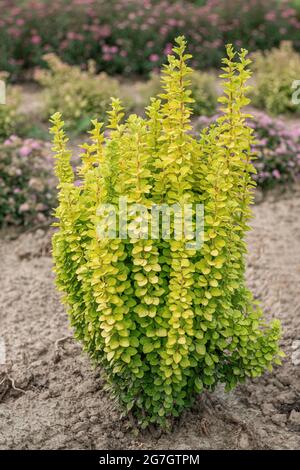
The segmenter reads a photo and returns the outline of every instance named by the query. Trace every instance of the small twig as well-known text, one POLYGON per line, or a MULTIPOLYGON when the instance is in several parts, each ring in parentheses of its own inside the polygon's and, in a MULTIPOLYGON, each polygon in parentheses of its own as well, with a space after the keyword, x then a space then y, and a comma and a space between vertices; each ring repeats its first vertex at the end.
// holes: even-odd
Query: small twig
POLYGON ((55 350, 57 351, 59 348, 59 344, 64 342, 70 339, 73 339, 73 336, 69 335, 64 337, 63 337, 56 340, 55 343, 55 350))
POLYGON ((15 382, 13 378, 8 375, 7 374, 7 378, 11 383, 11 387, 12 385, 13 390, 26 394, 27 392, 24 390, 15 386, 15 382))
MULTIPOLYGON (((3 379, 0 383, 0 385, 4 384, 7 381, 9 381, 13 390, 26 394, 27 392, 24 390, 20 388, 16 387, 15 382, 15 380, 7 373, 6 372, 3 379)), ((5 394, 7 390, 3 393, 5 394)), ((2 396, 1 397, 2 399, 2 396)))

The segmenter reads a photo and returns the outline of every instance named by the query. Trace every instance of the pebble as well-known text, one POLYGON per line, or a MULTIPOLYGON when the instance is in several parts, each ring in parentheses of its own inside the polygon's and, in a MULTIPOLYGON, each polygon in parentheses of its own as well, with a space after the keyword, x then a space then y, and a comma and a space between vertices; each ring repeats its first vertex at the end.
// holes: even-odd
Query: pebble
POLYGON ((270 403, 263 403, 262 407, 262 411, 265 416, 269 415, 273 415, 274 411, 275 411, 274 406, 270 403))
POLYGON ((99 422, 99 417, 96 415, 94 415, 90 417, 90 422, 93 424, 95 424, 99 422))
POLYGON ((271 416, 271 419, 275 424, 280 425, 285 425, 287 418, 288 417, 284 414, 280 414, 278 413, 271 416))
POLYGON ((246 433, 242 433, 239 440, 239 447, 242 449, 248 449, 249 447, 249 439, 247 434, 246 433))
POLYGON ((300 364, 300 340, 298 339, 296 339, 296 340, 292 342, 292 357, 291 355, 292 364, 295 366, 299 366, 300 364))
POLYGON ((84 431, 84 432, 88 431, 89 425, 88 423, 83 422, 80 422, 76 423, 73 427, 74 430, 78 432, 80 431, 84 431))
POLYGON ((80 412, 78 416, 79 416, 81 420, 85 420, 85 419, 89 418, 89 414, 88 414, 87 410, 82 410, 84 411, 80 412))
POLYGON ((289 422, 294 425, 296 426, 300 426, 300 412, 296 411, 297 410, 292 410, 289 417, 289 422))
POLYGON ((258 428, 257 433, 261 438, 264 438, 268 436, 268 432, 264 429, 259 429, 258 428))
POLYGON ((279 379, 282 384, 286 386, 290 386, 292 382, 292 378, 287 374, 285 373, 281 373, 279 377, 279 379))
POLYGON ((300 349, 296 349, 298 350, 293 351, 291 357, 292 364, 296 366, 300 365, 300 349))
POLYGON ((293 342, 291 347, 295 352, 295 350, 300 349, 300 340, 296 340, 294 341, 293 342))
POLYGON ((10 418, 10 413, 9 409, 0 407, 0 418, 10 418))
POLYGON ((291 391, 286 391, 282 392, 277 396, 277 400, 281 403, 285 403, 283 404, 289 403, 293 403, 295 400, 295 394, 294 392, 290 390, 291 391))
POLYGON ((100 450, 107 449, 107 440, 104 435, 103 437, 100 438, 95 441, 95 449, 100 450))

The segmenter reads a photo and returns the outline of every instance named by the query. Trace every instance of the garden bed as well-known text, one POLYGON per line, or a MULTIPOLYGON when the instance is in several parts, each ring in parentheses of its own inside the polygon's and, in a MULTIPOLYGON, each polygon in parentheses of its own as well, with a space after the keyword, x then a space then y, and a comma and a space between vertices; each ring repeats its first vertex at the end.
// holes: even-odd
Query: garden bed
POLYGON ((261 204, 254 207, 253 231, 248 235, 249 251, 247 275, 249 286, 261 302, 267 316, 281 318, 283 330, 282 346, 287 356, 281 367, 226 394, 220 388, 210 395, 203 394, 191 410, 185 413, 170 433, 159 434, 155 429, 138 433, 134 423, 128 418, 121 418, 118 408, 104 389, 104 378, 101 370, 95 369, 80 347, 71 337, 66 314, 54 287, 49 246, 50 233, 42 230, 26 233, 15 239, 3 232, 0 241, 1 270, 0 275, 1 334, 7 346, 7 364, 0 367, 0 449, 94 449, 220 449, 297 449, 300 445, 300 375, 296 341, 300 339, 299 295, 300 273, 300 220, 300 189, 277 198, 272 192, 261 204))

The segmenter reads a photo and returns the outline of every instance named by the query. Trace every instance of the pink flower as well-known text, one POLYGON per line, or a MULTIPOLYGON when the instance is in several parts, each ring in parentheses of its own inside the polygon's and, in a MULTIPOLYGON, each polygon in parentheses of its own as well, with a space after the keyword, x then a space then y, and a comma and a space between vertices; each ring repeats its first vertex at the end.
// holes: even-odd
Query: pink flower
POLYGON ((172 52, 172 45, 173 44, 169 43, 167 44, 166 45, 164 50, 164 54, 167 55, 171 54, 172 52))
POLYGON ((18 7, 15 7, 11 9, 10 12, 11 15, 14 16, 18 15, 21 11, 22 10, 18 7))
POLYGON ((28 203, 25 203, 21 204, 19 208, 19 212, 25 212, 29 210, 29 206, 28 203))
POLYGON ((19 30, 15 28, 9 28, 9 30, 8 30, 10 35, 15 38, 19 37, 21 34, 20 30, 19 30))
POLYGON ((149 58, 150 61, 153 62, 157 62, 159 60, 159 56, 156 54, 151 54, 149 58))
POLYGON ((289 8, 285 10, 281 14, 283 18, 287 18, 293 16, 295 16, 296 12, 293 8, 289 8))
POLYGON ((31 149, 40 149, 41 145, 38 141, 31 141, 30 143, 31 149))
POLYGON ((177 24, 177 20, 173 18, 171 18, 167 20, 167 24, 171 26, 176 26, 177 24))
POLYGON ((107 53, 103 54, 103 60, 108 61, 112 60, 113 56, 111 54, 107 53))
POLYGON ((99 36, 104 38, 110 36, 111 32, 111 27, 108 25, 102 25, 104 26, 100 26, 99 31, 99 36))
POLYGON ((76 39, 77 35, 77 33, 70 31, 67 33, 67 38, 71 40, 72 40, 76 39))
POLYGON ((19 153, 21 157, 26 157, 30 154, 32 149, 29 146, 25 145, 23 146, 19 149, 19 153))
POLYGON ((272 174, 276 179, 280 179, 281 177, 281 176, 280 172, 276 169, 272 171, 272 174))
POLYGON ((38 35, 36 34, 32 36, 31 39, 32 44, 33 44, 37 45, 41 43, 41 37, 38 35))
POLYGON ((265 19, 268 21, 274 21, 276 18, 276 13, 273 11, 268 12, 265 16, 265 19))

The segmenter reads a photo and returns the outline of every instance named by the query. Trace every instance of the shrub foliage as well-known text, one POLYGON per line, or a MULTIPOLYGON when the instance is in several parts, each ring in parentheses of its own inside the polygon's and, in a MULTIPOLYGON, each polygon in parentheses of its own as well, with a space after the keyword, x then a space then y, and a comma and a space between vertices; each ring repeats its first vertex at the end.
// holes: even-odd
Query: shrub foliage
MULTIPOLYGON (((216 111, 217 103, 217 98, 215 78, 212 74, 208 74, 203 72, 193 71, 190 78, 191 82, 190 87, 194 101, 191 105, 193 115, 198 116, 204 115, 211 116, 216 111)), ((150 102, 151 97, 163 92, 161 78, 158 74, 152 74, 152 75, 149 81, 140 85, 139 90, 145 103, 150 102)))
MULTIPOLYGON (((20 94, 18 88, 14 87, 8 85, 6 91, 6 104, 4 105, 0 104, 0 142, 7 137, 14 133, 21 131, 23 127, 25 122, 24 117, 20 112, 18 108, 20 104, 20 94)), ((0 75, 0 80, 7 79, 7 74, 2 72, 0 75)))
POLYGON ((86 71, 81 70, 79 66, 72 66, 62 62, 55 54, 48 54, 44 58, 48 65, 49 70, 39 70, 36 74, 36 79, 45 88, 44 95, 46 120, 58 109, 62 110, 68 129, 80 131, 84 131, 89 127, 91 119, 98 117, 105 120, 106 110, 109 105, 111 95, 120 95, 118 82, 104 73, 96 75, 94 62, 90 61, 86 71))
POLYGON ((295 90, 292 87, 293 82, 299 79, 300 73, 300 55, 293 48, 292 43, 288 42, 283 42, 278 49, 273 49, 266 54, 261 52, 254 53, 254 70, 255 86, 253 87, 252 98, 253 104, 260 108, 264 109, 275 115, 286 113, 299 113, 299 104, 294 104, 292 100, 292 95, 295 90))
MULTIPOLYGON (((279 118, 271 117, 264 112, 253 109, 251 119, 248 120, 250 126, 253 130, 254 140, 252 146, 252 150, 254 157, 253 162, 256 172, 253 177, 259 187, 263 189, 269 189, 279 184, 292 184, 300 180, 300 131, 296 124, 287 126, 285 122, 279 118)), ((197 133, 215 121, 220 115, 215 115, 210 117, 202 116, 198 119, 193 127, 193 132, 197 133)))
POLYGON ((251 212, 249 208, 253 195, 251 153, 252 131, 246 124, 242 107, 248 104, 246 82, 250 75, 245 49, 238 54, 228 45, 228 57, 223 60, 224 95, 221 99, 223 113, 217 124, 205 130, 197 141, 190 133, 191 99, 189 87, 191 70, 188 66, 184 39, 179 37, 164 69, 162 78, 164 93, 150 103, 145 120, 132 114, 123 124, 123 112, 119 100, 113 100, 109 118, 109 136, 103 135, 101 124, 94 120, 90 144, 84 144, 83 162, 79 170, 81 185, 75 185, 63 122, 59 113, 52 116, 56 170, 59 181, 59 205, 56 211, 58 230, 52 239, 58 288, 64 292, 64 297, 76 335, 94 360, 105 368, 112 392, 127 411, 131 410, 143 426, 152 423, 163 425, 192 403, 194 397, 205 389, 212 390, 219 381, 229 390, 245 378, 258 376, 273 363, 280 363, 278 344, 280 325, 277 320, 267 325, 244 280, 246 246, 244 238, 251 212), (187 249, 186 239, 144 239, 136 237, 110 239, 97 236, 97 206, 108 202, 118 208, 119 197, 126 195, 130 203, 140 203, 149 207, 156 203, 174 204, 205 203, 205 221, 204 242, 200 250, 187 249))

